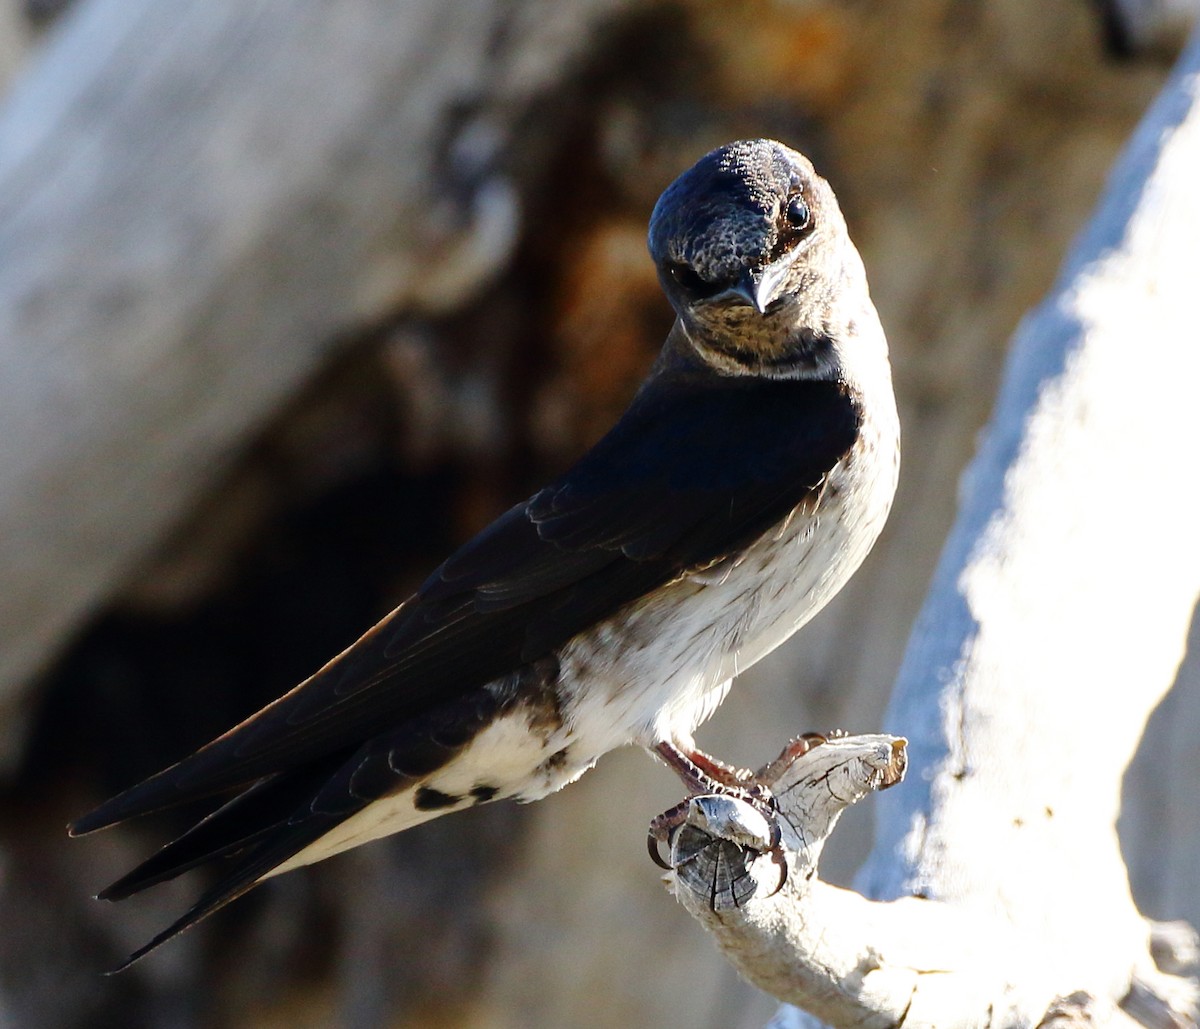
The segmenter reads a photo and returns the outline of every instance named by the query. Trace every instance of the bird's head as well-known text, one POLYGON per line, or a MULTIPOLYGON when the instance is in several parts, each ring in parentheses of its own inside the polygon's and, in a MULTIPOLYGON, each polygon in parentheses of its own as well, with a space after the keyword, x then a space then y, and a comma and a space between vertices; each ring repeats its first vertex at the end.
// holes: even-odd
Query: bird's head
POLYGON ((694 346, 706 357, 729 372, 782 372, 814 365, 818 356, 809 352, 837 320, 838 296, 864 276, 833 192, 804 156, 771 139, 732 142, 707 154, 672 183, 659 198, 651 218, 648 243, 662 286, 694 346))

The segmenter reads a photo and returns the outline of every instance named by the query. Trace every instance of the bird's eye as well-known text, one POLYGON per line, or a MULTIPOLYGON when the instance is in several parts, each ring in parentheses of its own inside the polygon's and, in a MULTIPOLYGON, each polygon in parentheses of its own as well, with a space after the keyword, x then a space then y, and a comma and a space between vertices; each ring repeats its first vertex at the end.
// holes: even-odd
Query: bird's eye
POLYGON ((789 200, 785 209, 785 216, 790 226, 796 230, 802 230, 808 227, 811 219, 811 211, 803 196, 797 194, 789 200))
POLYGON ((691 266, 681 263, 673 263, 668 266, 668 271, 673 280, 688 293, 695 298, 701 299, 713 296, 722 289, 722 284, 712 282, 699 275, 691 266))

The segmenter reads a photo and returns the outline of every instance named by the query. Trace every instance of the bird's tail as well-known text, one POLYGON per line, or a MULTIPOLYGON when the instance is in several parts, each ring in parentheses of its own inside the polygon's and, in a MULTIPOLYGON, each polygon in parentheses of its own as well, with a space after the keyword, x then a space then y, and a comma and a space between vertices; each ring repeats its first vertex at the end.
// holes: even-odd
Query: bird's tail
POLYGON ((114 971, 119 971, 252 888, 276 868, 305 849, 363 807, 367 799, 319 811, 313 802, 346 757, 340 755, 300 770, 265 778, 221 807, 98 894, 98 899, 114 901, 124 899, 194 868, 211 863, 221 869, 217 879, 182 916, 131 955, 114 971))
POLYGON ((318 725, 302 743, 271 754, 270 762, 259 752, 250 765, 239 758, 238 732, 254 730, 265 714, 279 715, 272 707, 190 757, 129 790, 74 823, 73 834, 91 832, 129 817, 210 795, 216 787, 242 789, 239 794, 99 894, 100 899, 119 900, 201 865, 213 864, 217 879, 181 917, 130 956, 121 969, 252 888, 262 879, 454 810, 492 799, 501 788, 479 787, 451 795, 427 785, 432 775, 452 764, 482 729, 495 721, 499 699, 484 689, 465 694, 456 704, 410 719, 351 748, 321 749, 312 744, 325 742, 318 725), (355 817, 381 800, 382 805, 362 822, 355 817), (234 762, 236 773, 220 759, 222 755, 234 762), (246 767, 259 772, 247 781, 246 767))
MULTIPOLYGON (((225 873, 211 886, 177 919, 130 955, 108 974, 122 971, 159 946, 247 892, 279 865, 319 838, 343 819, 335 816, 320 816, 307 819, 286 831, 265 831, 244 843, 244 849, 238 850, 225 873)), ((159 870, 142 885, 130 887, 126 881, 136 878, 137 870, 99 895, 111 899, 129 895, 154 882, 162 881, 206 859, 189 859, 175 870, 159 870), (110 893, 115 887, 124 883, 124 892, 110 893)))

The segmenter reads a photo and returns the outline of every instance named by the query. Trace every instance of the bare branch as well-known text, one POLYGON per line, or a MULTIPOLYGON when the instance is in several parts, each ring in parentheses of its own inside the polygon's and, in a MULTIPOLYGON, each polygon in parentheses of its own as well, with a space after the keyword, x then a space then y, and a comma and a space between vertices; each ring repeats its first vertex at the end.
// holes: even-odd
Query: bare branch
MULTIPOLYGON (((816 873, 820 853, 843 810, 873 792, 898 783, 906 765, 905 740, 883 734, 839 737, 757 773, 755 781, 770 788, 779 807, 780 845, 773 847, 771 820, 747 801, 727 795, 700 796, 689 800, 687 819, 672 838, 670 883, 677 898, 712 936, 738 972, 764 991, 836 1027, 939 1027, 1025 1026, 1043 1029, 1122 1024, 1168 1029, 1186 1026, 1196 999, 1191 981, 1175 976, 1192 972, 1194 933, 1176 923, 1157 932, 1160 973, 1149 980, 1140 972, 1120 1010, 1114 999, 1079 990, 1066 995, 1054 993, 1061 963, 1060 940, 1034 940, 977 910, 913 897, 878 903, 822 881, 816 873)), ((773 1027, 817 1025, 810 1016, 782 1011, 773 1027)))
POLYGON ((873 944, 863 945, 860 917, 872 905, 854 894, 826 884, 815 876, 820 853, 841 812, 871 792, 898 782, 905 766, 904 741, 892 736, 869 735, 834 738, 789 761, 774 763, 754 778, 772 791, 780 810, 779 825, 786 872, 784 876, 770 846, 771 828, 764 814, 743 800, 727 796, 692 797, 686 822, 672 840, 673 889, 681 904, 712 934, 729 959, 745 977, 769 993, 843 1023, 852 1016, 864 1024, 896 1024, 908 1005, 913 988, 911 972, 880 968, 873 944))

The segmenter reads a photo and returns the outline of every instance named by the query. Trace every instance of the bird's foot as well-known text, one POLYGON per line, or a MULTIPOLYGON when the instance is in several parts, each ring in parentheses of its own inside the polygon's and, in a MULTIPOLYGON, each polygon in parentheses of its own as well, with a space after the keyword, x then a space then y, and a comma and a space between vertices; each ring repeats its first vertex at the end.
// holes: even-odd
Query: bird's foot
POLYGON ((778 810, 769 787, 753 772, 735 768, 692 748, 682 748, 671 742, 665 741, 656 745, 655 750, 662 760, 678 774, 689 791, 689 798, 653 819, 649 827, 647 843, 650 856, 655 863, 666 870, 672 870, 672 866, 662 857, 661 848, 664 844, 669 848, 676 832, 686 822, 691 797, 705 795, 726 795, 741 799, 761 812, 771 827, 770 852, 774 858, 779 849, 781 831, 778 824, 778 810))
POLYGON ((745 791, 755 789, 758 785, 756 774, 748 769, 738 769, 706 754, 692 746, 684 747, 670 741, 663 741, 655 746, 655 753, 680 777, 691 795, 719 794, 731 791, 745 791))
POLYGON ((717 783, 725 787, 736 789, 749 785, 753 786, 757 781, 756 773, 751 770, 737 768, 694 748, 684 749, 680 748, 685 756, 694 766, 705 774, 711 782, 717 783))
POLYGON ((648 826, 647 847, 650 858, 659 867, 667 871, 673 871, 673 866, 662 857, 661 846, 665 844, 669 847, 675 832, 685 823, 691 799, 691 797, 653 818, 648 826))
MULTIPOLYGON (((769 832, 765 847, 761 851, 778 869, 778 881, 767 897, 772 896, 782 889, 788 878, 787 858, 781 843, 782 835, 778 820, 779 815, 773 799, 764 802, 759 793, 723 787, 717 794, 725 796, 735 796, 751 805, 764 816, 769 832)), ((662 856, 663 844, 670 853, 676 834, 688 823, 693 797, 686 800, 657 816, 650 823, 647 840, 648 853, 656 865, 667 871, 676 871, 676 867, 662 856)), ((681 859, 681 866, 691 859, 681 859)))
POLYGON ((689 792, 689 798, 653 819, 649 827, 647 843, 650 856, 657 865, 669 871, 674 867, 662 857, 663 844, 669 851, 675 835, 687 821, 692 796, 713 795, 734 796, 751 805, 766 818, 771 832, 766 853, 781 869, 779 882, 772 895, 787 882, 787 865, 781 844, 778 807, 770 788, 782 772, 800 756, 827 740, 825 736, 815 733, 807 733, 789 743, 778 757, 755 772, 735 768, 692 748, 682 748, 666 740, 654 748, 662 760, 680 776, 689 792))

